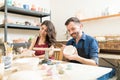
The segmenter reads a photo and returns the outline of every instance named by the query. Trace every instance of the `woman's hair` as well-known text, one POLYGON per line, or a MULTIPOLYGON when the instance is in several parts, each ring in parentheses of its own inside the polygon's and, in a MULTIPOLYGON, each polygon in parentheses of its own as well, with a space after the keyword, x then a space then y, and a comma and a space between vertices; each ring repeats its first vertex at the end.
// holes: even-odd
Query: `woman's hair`
POLYGON ((52 22, 48 20, 46 20, 40 25, 42 26, 43 25, 47 26, 47 31, 46 42, 47 42, 49 47, 52 45, 54 45, 56 41, 56 35, 55 28, 52 22))

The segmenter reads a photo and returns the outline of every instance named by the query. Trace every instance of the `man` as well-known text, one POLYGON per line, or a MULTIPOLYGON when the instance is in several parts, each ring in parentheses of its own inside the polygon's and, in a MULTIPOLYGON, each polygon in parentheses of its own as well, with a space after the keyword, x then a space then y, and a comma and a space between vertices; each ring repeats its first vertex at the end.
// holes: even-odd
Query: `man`
POLYGON ((81 24, 79 19, 75 17, 72 17, 68 19, 65 23, 67 29, 72 38, 72 39, 69 40, 66 45, 72 45, 77 48, 76 49, 77 51, 72 55, 70 55, 64 54, 65 59, 66 58, 71 62, 86 64, 91 65, 98 65, 98 43, 94 38, 90 36, 85 34, 82 30, 83 27, 82 24, 81 24))

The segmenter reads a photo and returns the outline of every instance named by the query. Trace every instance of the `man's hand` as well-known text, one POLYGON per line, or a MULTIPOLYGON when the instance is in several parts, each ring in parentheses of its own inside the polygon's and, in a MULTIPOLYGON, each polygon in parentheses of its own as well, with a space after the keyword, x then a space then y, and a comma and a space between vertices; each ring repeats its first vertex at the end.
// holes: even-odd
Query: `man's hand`
POLYGON ((66 59, 67 58, 69 60, 77 60, 75 59, 79 56, 77 51, 76 48, 74 54, 71 55, 70 53, 70 55, 68 54, 63 53, 66 59))

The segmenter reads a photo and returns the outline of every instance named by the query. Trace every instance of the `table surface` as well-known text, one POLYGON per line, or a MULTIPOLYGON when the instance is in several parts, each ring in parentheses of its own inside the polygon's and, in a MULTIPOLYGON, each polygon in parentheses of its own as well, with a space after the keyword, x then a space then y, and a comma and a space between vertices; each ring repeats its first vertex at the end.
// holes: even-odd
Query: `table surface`
MULTIPOLYGON (((110 68, 101 67, 95 66, 85 65, 81 64, 71 63, 60 61, 56 61, 54 60, 52 61, 58 64, 51 65, 47 65, 48 67, 49 68, 54 67, 55 70, 56 68, 55 72, 57 69, 58 65, 62 66, 62 68, 64 72, 63 74, 58 74, 60 73, 56 74, 57 79, 56 77, 56 79, 54 77, 54 79, 50 77, 56 76, 54 75, 50 76, 46 75, 48 73, 46 73, 48 69, 47 68, 45 73, 45 70, 43 70, 40 68, 44 66, 43 65, 39 65, 37 69, 38 72, 38 70, 43 72, 41 73, 45 75, 44 76, 43 80, 96 80, 98 78, 112 71, 112 69, 110 68)), ((13 66, 9 69, 5 70, 6 77, 7 75, 8 76, 12 74, 16 71, 18 71, 21 69, 17 70, 14 69, 19 69, 16 67, 23 67, 23 65, 20 65, 20 64, 16 66, 13 66)), ((3 80, 7 80, 7 77, 6 78, 3 80)), ((30 65, 29 67, 28 67, 30 71, 30 65)), ((23 70, 25 69, 26 71, 26 68, 23 68, 23 70)), ((29 64, 31 62, 30 60, 29 64)), ((33 69, 31 69, 31 70, 35 70, 33 69)))

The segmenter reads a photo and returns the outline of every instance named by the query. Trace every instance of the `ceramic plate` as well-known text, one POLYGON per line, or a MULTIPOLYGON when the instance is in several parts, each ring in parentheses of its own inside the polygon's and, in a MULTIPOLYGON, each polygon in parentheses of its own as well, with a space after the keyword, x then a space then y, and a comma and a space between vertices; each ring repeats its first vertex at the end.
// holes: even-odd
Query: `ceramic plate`
POLYGON ((27 71, 19 71, 14 73, 7 77, 9 78, 6 80, 43 80, 41 76, 41 73, 37 71, 29 71, 25 70, 27 71))

